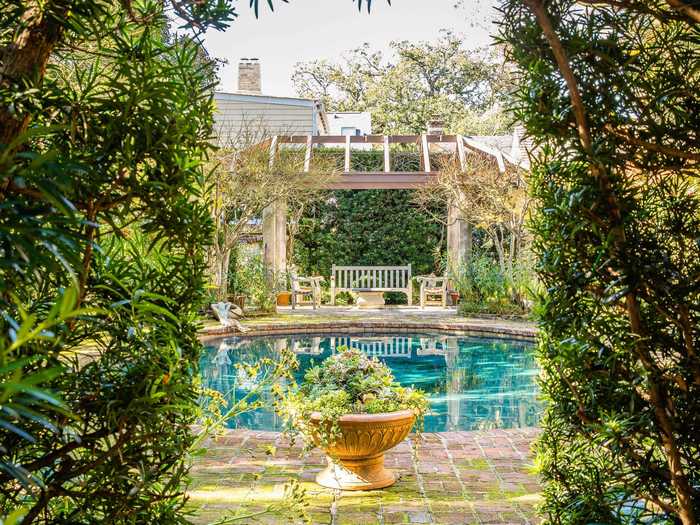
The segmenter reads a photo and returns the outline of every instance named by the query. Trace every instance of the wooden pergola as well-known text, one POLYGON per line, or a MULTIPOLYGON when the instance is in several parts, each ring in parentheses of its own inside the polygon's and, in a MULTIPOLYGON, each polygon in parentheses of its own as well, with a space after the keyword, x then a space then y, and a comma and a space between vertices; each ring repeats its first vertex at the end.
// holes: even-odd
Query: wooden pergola
MULTIPOLYGON (((272 169, 280 147, 305 147, 303 171, 309 173, 315 148, 326 146, 344 148, 344 167, 341 173, 326 184, 326 189, 351 190, 376 189, 414 189, 430 184, 437 173, 431 163, 431 147, 456 154, 461 166, 465 169, 467 155, 474 153, 491 156, 495 159, 500 171, 505 172, 507 163, 517 167, 526 168, 517 159, 471 136, 432 134, 410 135, 319 136, 307 135, 295 135, 275 136, 268 140, 270 151, 270 165, 272 169), (384 162, 382 171, 352 171, 351 166, 353 147, 382 146, 384 162), (416 145, 420 152, 420 171, 396 171, 392 170, 391 145, 416 145)), ((264 256, 267 267, 278 273, 286 269, 286 249, 287 203, 277 201, 263 212, 263 236, 264 256)), ((448 257, 455 262, 470 256, 471 250, 471 228, 461 217, 456 207, 448 203, 447 237, 448 257)))
POLYGON ((438 175, 431 164, 430 150, 431 146, 452 151, 456 153, 461 165, 465 167, 467 154, 472 151, 494 157, 501 172, 505 171, 506 161, 518 167, 520 163, 509 155, 470 136, 456 135, 423 134, 419 135, 374 135, 352 136, 328 136, 296 135, 276 136, 270 139, 270 161, 272 165, 279 149, 285 145, 293 145, 305 148, 304 172, 309 172, 313 155, 314 148, 318 146, 334 146, 344 148, 344 168, 341 175, 328 183, 328 189, 414 189, 430 183, 432 177, 438 175), (350 170, 353 147, 359 145, 373 145, 382 147, 384 158, 383 170, 366 172, 350 170), (396 171, 392 170, 391 146, 412 144, 419 147, 422 171, 396 171))

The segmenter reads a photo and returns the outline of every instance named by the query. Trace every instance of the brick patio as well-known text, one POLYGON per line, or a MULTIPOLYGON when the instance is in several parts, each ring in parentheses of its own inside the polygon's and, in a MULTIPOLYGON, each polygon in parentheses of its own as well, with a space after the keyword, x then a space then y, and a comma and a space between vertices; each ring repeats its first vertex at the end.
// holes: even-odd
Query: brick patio
POLYGON ((400 481, 388 489, 360 493, 336 491, 319 487, 313 481, 316 474, 324 466, 325 460, 318 448, 302 458, 300 443, 293 446, 279 433, 234 430, 207 444, 207 454, 196 460, 192 473, 193 481, 189 492, 191 505, 196 508, 195 523, 210 523, 227 515, 238 515, 244 518, 234 523, 286 523, 284 504, 284 485, 290 479, 297 479, 306 491, 309 503, 308 513, 315 524, 351 525, 408 523, 455 524, 538 524, 534 510, 540 488, 532 469, 531 445, 538 433, 538 428, 423 434, 413 455, 414 436, 386 454, 386 464, 400 473, 400 481), (259 514, 271 506, 271 512, 259 514))

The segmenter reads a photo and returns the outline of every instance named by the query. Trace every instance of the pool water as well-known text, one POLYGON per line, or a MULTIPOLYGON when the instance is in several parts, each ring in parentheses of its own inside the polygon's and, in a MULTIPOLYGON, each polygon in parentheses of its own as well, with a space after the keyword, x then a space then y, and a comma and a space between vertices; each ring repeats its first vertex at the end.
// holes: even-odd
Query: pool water
MULTIPOLYGON (((252 364, 263 358, 275 358, 283 348, 290 348, 297 356, 300 367, 295 373, 296 380, 301 383, 305 371, 344 346, 359 349, 385 362, 392 370, 397 381, 403 385, 422 389, 428 395, 431 412, 425 419, 425 432, 525 427, 537 425, 542 409, 537 382, 539 372, 531 344, 527 342, 426 334, 376 335, 353 336, 344 334, 319 337, 293 336, 242 338, 227 338, 208 343, 201 364, 202 378, 205 387, 219 391, 230 401, 242 398, 255 384, 255 378, 246 377, 236 364, 252 364)), ((258 409, 228 421, 228 427, 260 430, 281 430, 281 419, 272 410, 258 409)), ((269 398, 269 393, 262 392, 263 399, 269 398)))

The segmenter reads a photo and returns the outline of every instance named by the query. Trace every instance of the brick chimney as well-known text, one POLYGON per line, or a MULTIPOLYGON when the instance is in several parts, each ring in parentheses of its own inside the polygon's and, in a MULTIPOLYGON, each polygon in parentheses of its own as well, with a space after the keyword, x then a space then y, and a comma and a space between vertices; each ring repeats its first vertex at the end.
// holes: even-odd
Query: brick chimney
POLYGON ((239 64, 238 75, 238 91, 246 93, 261 93, 261 74, 260 63, 257 58, 242 58, 239 64))
POLYGON ((437 119, 432 119, 427 122, 427 134, 432 135, 444 135, 444 121, 437 119))

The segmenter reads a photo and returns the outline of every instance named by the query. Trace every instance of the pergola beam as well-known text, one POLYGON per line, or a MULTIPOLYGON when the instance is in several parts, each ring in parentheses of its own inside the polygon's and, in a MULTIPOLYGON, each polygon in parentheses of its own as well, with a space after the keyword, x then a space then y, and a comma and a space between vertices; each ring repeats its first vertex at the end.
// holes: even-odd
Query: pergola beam
POLYGON ((344 148, 344 165, 342 174, 329 184, 329 189, 383 189, 415 188, 428 184, 436 173, 432 170, 430 156, 430 145, 449 145, 448 151, 452 151, 457 157, 462 171, 466 168, 467 149, 492 156, 496 160, 500 173, 506 172, 506 162, 522 167, 521 163, 516 163, 510 156, 491 146, 469 136, 455 135, 422 135, 340 135, 332 136, 290 135, 276 136, 270 139, 270 166, 272 166, 281 145, 290 145, 305 146, 304 172, 309 173, 311 166, 313 147, 319 145, 338 145, 344 148), (351 170, 352 144, 376 145, 383 147, 383 172, 355 172, 351 170), (420 154, 420 163, 421 171, 411 172, 393 172, 391 162, 391 144, 413 144, 418 146, 420 154), (369 181, 373 176, 377 181, 369 181))
MULTIPOLYGON (((385 141, 385 135, 354 135, 350 136, 342 135, 322 135, 318 136, 311 136, 312 144, 331 144, 344 145, 349 137, 351 144, 373 144, 382 145, 385 141)), ((390 135, 386 136, 390 144, 420 144, 422 140, 423 135, 390 135)), ((455 144, 457 141, 457 135, 425 135, 427 142, 431 144, 455 144)), ((307 143, 309 135, 288 135, 284 136, 279 136, 279 144, 297 144, 302 145, 307 143)))
POLYGON ((458 134, 457 143, 457 147, 458 157, 460 165, 460 168, 463 172, 466 168, 466 155, 464 141, 462 136, 458 134))
POLYGON ((304 172, 307 173, 310 171, 310 167, 312 152, 312 147, 313 143, 312 138, 313 138, 310 134, 307 138, 306 145, 305 157, 304 166, 304 172))
POLYGON ((325 186, 328 189, 340 190, 383 189, 416 189, 431 184, 437 175, 437 172, 346 172, 339 176, 331 179, 325 186))
POLYGON ((277 153, 278 147, 278 136, 273 136, 271 140, 270 150, 269 155, 269 166, 271 169, 273 168, 277 153))
POLYGON ((505 172, 505 164, 503 155, 500 151, 487 145, 477 141, 470 137, 465 136, 461 138, 463 139, 463 143, 473 149, 487 154, 495 157, 497 161, 498 167, 500 172, 503 173, 505 172))
POLYGON ((421 137, 421 152, 422 156, 423 168, 425 172, 429 172, 431 170, 430 161, 428 141, 428 135, 424 134, 421 137))

